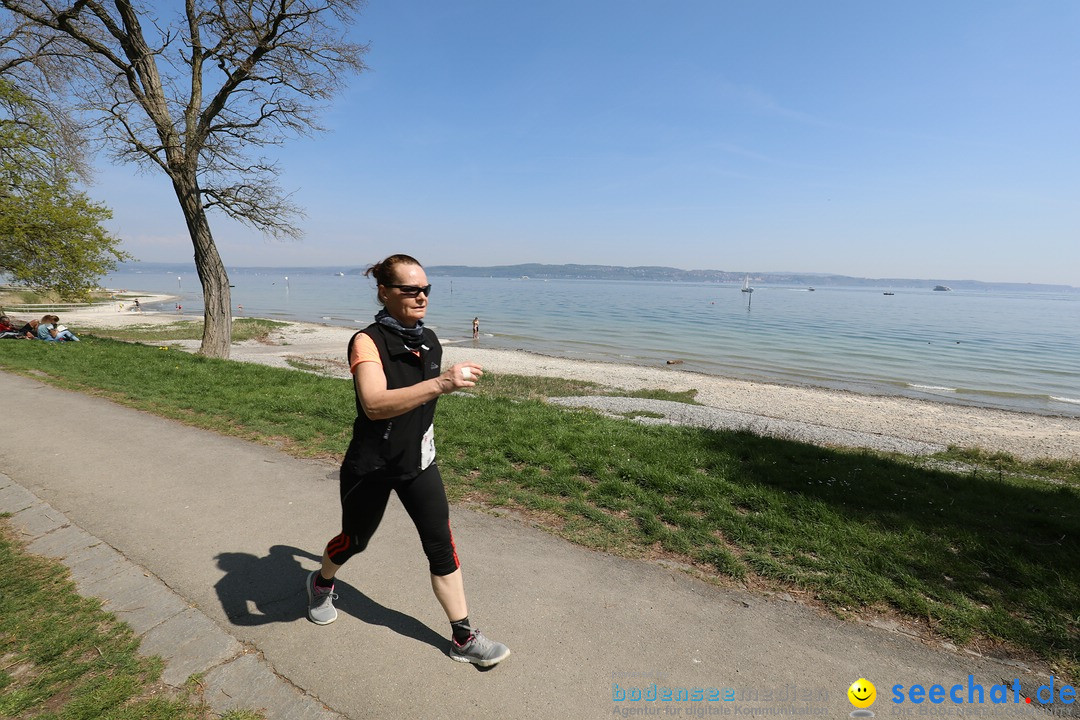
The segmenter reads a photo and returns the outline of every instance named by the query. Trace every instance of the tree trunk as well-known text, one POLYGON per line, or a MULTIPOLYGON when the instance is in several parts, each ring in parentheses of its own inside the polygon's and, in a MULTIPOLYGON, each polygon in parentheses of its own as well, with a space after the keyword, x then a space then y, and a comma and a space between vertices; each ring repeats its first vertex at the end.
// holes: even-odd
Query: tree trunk
POLYGON ((231 296, 227 272, 216 248, 201 200, 195 169, 185 170, 172 174, 173 185, 181 206, 193 245, 195 262, 203 292, 204 314, 204 329, 199 353, 210 357, 228 358, 231 344, 231 296))

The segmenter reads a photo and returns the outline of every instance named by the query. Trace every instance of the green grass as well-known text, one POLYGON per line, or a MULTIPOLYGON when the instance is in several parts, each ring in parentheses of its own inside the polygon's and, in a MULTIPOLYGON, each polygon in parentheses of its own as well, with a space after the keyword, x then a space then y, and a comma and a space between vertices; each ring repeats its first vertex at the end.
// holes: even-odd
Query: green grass
POLYGON ((32 305, 59 302, 54 296, 48 295, 29 289, 21 289, 11 288, 0 291, 0 306, 21 305, 32 305))
POLYGON ((629 411, 631 412, 620 413, 620 416, 630 419, 643 418, 662 419, 666 417, 664 414, 650 411, 641 410, 629 411))
POLYGON ((675 392, 664 390, 651 389, 634 391, 620 394, 623 396, 647 399, 655 399, 694 405, 702 405, 694 399, 698 391, 694 389, 679 392, 675 392))
MULTIPOLYGON (((149 342, 165 342, 175 340, 201 340, 203 332, 203 320, 181 321, 163 325, 130 325, 118 328, 96 329, 87 333, 99 337, 126 341, 149 342)), ((239 342, 252 339, 263 340, 275 329, 286 326, 287 323, 251 318, 235 319, 232 324, 232 342, 239 342)))
MULTIPOLYGON (((71 303, 97 303, 112 302, 113 296, 109 293, 99 290, 90 291, 85 297, 64 297, 55 292, 43 292, 28 287, 13 285, 0 286, 0 310, 13 305, 63 305, 71 303)), ((19 313, 24 312, 13 308, 12 313, 19 313)), ((40 312, 44 310, 40 308, 33 312, 40 312)))
POLYGON ((323 368, 315 364, 294 358, 286 358, 285 362, 291 367, 295 369, 305 371, 305 372, 316 373, 321 371, 323 368))
POLYGON ((541 400, 554 397, 564 397, 602 395, 664 400, 699 405, 694 398, 698 390, 694 389, 678 392, 663 390, 648 390, 630 391, 618 389, 587 381, 538 376, 523 376, 485 372, 482 382, 469 390, 470 394, 488 398, 503 398, 517 400, 541 400))
POLYGON ((134 344, 89 336, 79 343, 10 342, 0 348, 0 365, 15 369, 10 363, 21 355, 24 371, 44 372, 54 384, 110 397, 131 406, 220 432, 282 446, 300 456, 313 457, 343 453, 356 412, 348 381, 334 381, 319 376, 257 365, 213 359, 167 347, 134 344))
POLYGON ((934 457, 933 461, 939 463, 952 463, 966 466, 972 473, 992 476, 1002 479, 1006 474, 1011 475, 1048 478, 1080 489, 1080 462, 1057 459, 1046 459, 1029 462, 1022 462, 1006 453, 992 453, 976 448, 964 448, 950 447, 948 451, 934 457))
MULTIPOLYGON (((138 656, 139 641, 128 626, 102 610, 99 601, 79 597, 64 565, 27 554, 15 539, 5 515, 0 517, 0 718, 56 720, 206 720, 215 716, 201 700, 196 682, 178 692, 160 685, 161 659, 138 656)), ((252 712, 229 712, 222 720, 256 720, 262 716, 252 712)))
MULTIPOLYGON (((720 580, 797 593, 842 615, 883 612, 902 616, 958 643, 1000 644, 1040 655, 1062 676, 1077 678, 1080 665, 1080 544, 1080 463, 1023 463, 1013 458, 957 449, 932 461, 830 449, 746 433, 647 425, 549 405, 542 398, 562 394, 597 394, 603 387, 561 380, 487 374, 468 397, 446 396, 438 406, 440 464, 453 500, 512 508, 545 522, 552 531, 575 541, 625 555, 674 558, 720 580)), ((340 457, 346 447, 355 410, 350 382, 298 372, 204 358, 180 352, 90 338, 80 344, 12 343, 0 346, 0 366, 197 425, 277 444, 298 455, 340 457)))

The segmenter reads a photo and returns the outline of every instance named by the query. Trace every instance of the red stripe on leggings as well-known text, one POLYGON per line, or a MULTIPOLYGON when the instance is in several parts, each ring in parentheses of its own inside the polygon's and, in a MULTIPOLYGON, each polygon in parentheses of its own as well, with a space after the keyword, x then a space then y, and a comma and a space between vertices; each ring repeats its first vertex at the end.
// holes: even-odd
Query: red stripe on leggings
POLYGON ((453 556, 456 568, 460 568, 460 562, 456 550, 456 546, 453 539, 452 530, 450 528, 449 519, 448 522, 448 529, 450 532, 450 541, 453 553, 453 556))
POLYGON ((350 544, 350 537, 342 533, 341 533, 330 541, 327 546, 326 551, 328 556, 332 556, 344 551, 347 550, 350 544))

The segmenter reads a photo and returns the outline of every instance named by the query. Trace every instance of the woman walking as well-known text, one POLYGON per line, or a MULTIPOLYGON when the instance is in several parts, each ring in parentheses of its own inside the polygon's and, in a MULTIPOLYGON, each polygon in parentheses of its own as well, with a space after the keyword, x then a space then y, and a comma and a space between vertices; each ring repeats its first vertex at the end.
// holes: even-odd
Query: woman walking
POLYGON ((342 532, 330 540, 323 554, 321 570, 312 571, 305 582, 309 600, 308 619, 317 624, 326 625, 337 619, 333 579, 342 564, 365 549, 381 520, 391 491, 396 491, 418 531, 428 561, 433 591, 451 624, 450 657, 488 667, 508 657, 510 649, 485 637, 469 621, 462 574, 449 524, 449 506, 434 455, 433 417, 438 396, 474 385, 483 372, 480 366, 466 361, 441 372, 442 347, 434 333, 423 325, 431 288, 421 264, 410 256, 397 254, 375 264, 364 273, 376 279, 378 300, 383 306, 372 324, 352 337, 347 351, 353 375, 357 414, 350 443, 340 473, 342 532))

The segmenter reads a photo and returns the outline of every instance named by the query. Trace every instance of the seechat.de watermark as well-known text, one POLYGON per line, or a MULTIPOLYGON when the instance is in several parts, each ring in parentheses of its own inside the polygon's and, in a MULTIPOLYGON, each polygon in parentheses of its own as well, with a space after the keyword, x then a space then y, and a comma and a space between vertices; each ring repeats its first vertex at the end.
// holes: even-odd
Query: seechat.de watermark
MULTIPOLYGON (((1076 689, 1070 684, 1058 684, 1054 676, 1050 676, 1050 681, 1039 686, 1033 695, 1025 695, 1018 677, 1009 682, 985 685, 976 681, 973 675, 969 674, 966 682, 925 684, 917 683, 909 685, 895 684, 891 686, 889 699, 892 715, 922 714, 921 710, 936 706, 935 714, 963 713, 977 715, 981 710, 1008 705, 1031 705, 1051 710, 1076 703, 1076 689)), ((849 687, 848 694, 849 700, 856 710, 850 714, 854 717, 873 717, 874 713, 869 709, 877 699, 877 692, 873 683, 864 678, 860 678, 849 687)))
POLYGON ((922 684, 915 684, 907 687, 899 683, 891 687, 891 702, 898 704, 910 703, 919 704, 926 702, 933 704, 951 703, 956 704, 1033 704, 1048 705, 1056 702, 1066 705, 1075 703, 1076 697, 1076 688, 1067 684, 1057 685, 1053 675, 1049 683, 1039 686, 1033 696, 1023 696, 1019 679, 1014 679, 1010 684, 996 684, 985 686, 974 681, 974 675, 969 675, 966 683, 957 683, 947 687, 942 684, 934 684, 927 687, 922 684))

